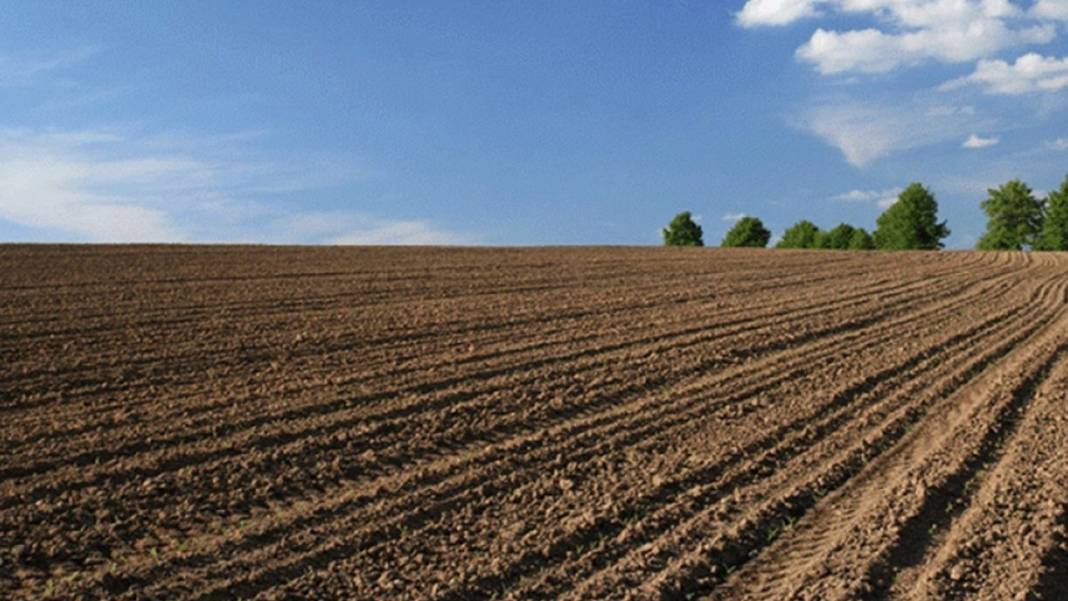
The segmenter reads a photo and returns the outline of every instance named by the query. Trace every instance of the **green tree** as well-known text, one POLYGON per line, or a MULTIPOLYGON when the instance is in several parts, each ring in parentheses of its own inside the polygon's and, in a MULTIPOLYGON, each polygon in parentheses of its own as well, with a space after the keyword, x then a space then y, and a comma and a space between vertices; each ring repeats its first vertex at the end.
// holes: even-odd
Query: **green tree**
POLYGON ((693 220, 690 212, 686 211, 678 214, 674 217, 667 227, 662 230, 663 241, 666 246, 704 246, 702 228, 693 220))
POLYGON ((1068 176, 1058 190, 1050 192, 1045 204, 1045 213, 1042 227, 1036 243, 1036 250, 1063 251, 1068 250, 1068 176))
POLYGON ((871 235, 864 228, 855 228, 849 242, 848 248, 852 250, 873 250, 875 245, 871 235))
POLYGON ((853 235, 856 230, 854 227, 844 223, 841 223, 825 233, 827 234, 820 239, 820 248, 831 249, 848 249, 853 235))
POLYGON ((753 217, 744 217, 737 222, 729 231, 721 243, 721 247, 758 247, 762 248, 766 246, 769 240, 771 235, 770 231, 766 229, 760 219, 753 217))
POLYGON ((818 235, 820 234, 819 228, 811 222, 806 220, 802 220, 792 226, 785 231, 781 239, 776 245, 777 248, 796 248, 800 249, 815 248, 818 235))
POLYGON ((988 217, 987 229, 978 241, 977 248, 981 250, 1019 250, 1033 245, 1042 227, 1042 203, 1034 197, 1031 189, 1023 182, 1017 179, 1008 182, 999 188, 988 190, 989 197, 980 204, 988 217))
POLYGON ((821 230, 817 234, 812 248, 824 250, 831 248, 831 242, 828 231, 821 230))
POLYGON ((937 222, 937 201, 931 192, 919 183, 911 183, 900 195, 897 201, 879 216, 873 240, 877 248, 891 250, 905 250, 909 249, 930 250, 943 248, 942 240, 950 234, 945 222, 937 222))

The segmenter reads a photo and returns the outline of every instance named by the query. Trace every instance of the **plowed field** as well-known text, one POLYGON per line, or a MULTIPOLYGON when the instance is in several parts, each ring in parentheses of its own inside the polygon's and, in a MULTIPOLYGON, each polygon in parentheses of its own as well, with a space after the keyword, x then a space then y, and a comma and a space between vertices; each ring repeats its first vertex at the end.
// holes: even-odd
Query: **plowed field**
POLYGON ((462 599, 1068 599, 1068 255, 1013 253, 865 253, 598 248, 508 249, 0 246, 0 598, 215 599, 243 598, 462 599))

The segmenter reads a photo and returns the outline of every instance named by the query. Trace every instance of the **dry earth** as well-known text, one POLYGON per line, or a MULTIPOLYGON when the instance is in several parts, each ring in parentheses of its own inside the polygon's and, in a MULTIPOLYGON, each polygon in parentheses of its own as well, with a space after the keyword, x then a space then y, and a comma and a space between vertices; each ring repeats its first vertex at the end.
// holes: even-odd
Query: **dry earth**
POLYGON ((241 598, 466 599, 1068 599, 1068 257, 1054 254, 864 253, 596 248, 574 249, 368 249, 346 248, 5 246, 0 254, 0 598, 217 599, 241 598))

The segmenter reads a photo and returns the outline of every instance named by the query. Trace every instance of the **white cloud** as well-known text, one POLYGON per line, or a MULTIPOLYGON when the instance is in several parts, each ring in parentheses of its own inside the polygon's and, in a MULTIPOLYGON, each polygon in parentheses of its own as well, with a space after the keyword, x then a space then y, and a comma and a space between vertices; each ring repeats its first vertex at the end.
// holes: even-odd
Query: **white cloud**
MULTIPOLYGON (((870 14, 883 21, 901 26, 917 28, 938 26, 987 19, 1020 17, 1024 12, 1010 0, 793 0, 749 0, 737 15, 740 25, 784 25, 804 18, 818 16, 820 6, 850 14, 870 14)), ((1039 0, 1039 4, 1047 3, 1051 5, 1063 4, 1064 0, 1039 0)), ((1036 14, 1047 16, 1045 7, 1041 10, 1036 9, 1036 14)))
POLYGON ((894 204, 898 199, 900 195, 900 191, 892 196, 885 196, 877 200, 877 206, 884 209, 888 208, 894 204))
POLYGON ((905 150, 930 145, 962 136, 980 124, 974 110, 969 107, 950 107, 917 103, 884 106, 858 103, 826 104, 810 110, 803 116, 801 126, 840 150, 848 162, 857 167, 862 167, 877 159, 905 150))
MULTIPOLYGON (((184 131, 147 132, 126 128, 60 130, 0 129, 0 220, 38 231, 44 238, 76 242, 124 242, 235 241, 277 243, 457 244, 470 242, 470 238, 434 226, 424 219, 378 219, 356 209, 331 214, 326 224, 317 211, 308 211, 303 192, 352 182, 367 177, 367 170, 348 157, 292 152, 283 157, 265 156, 262 130, 210 135, 184 131)), ((0 89, 21 86, 59 91, 60 103, 46 97, 36 107, 50 106, 48 114, 67 106, 73 90, 86 91, 63 71, 91 59, 98 49, 86 46, 57 54, 0 54, 0 89)))
POLYGON ((902 190, 899 186, 882 190, 865 190, 855 189, 833 197, 833 200, 850 203, 873 203, 882 208, 886 208, 892 205, 896 201, 902 190))
POLYGON ((867 191, 855 189, 848 192, 837 195, 832 199, 844 202, 865 202, 871 200, 876 197, 878 193, 874 191, 867 191))
POLYGON ((273 243, 453 244, 470 243, 470 238, 437 228, 425 220, 374 219, 356 210, 325 215, 306 211, 289 197, 304 191, 345 181, 361 174, 359 169, 339 159, 287 160, 284 165, 258 159, 243 144, 247 139, 244 135, 200 136, 189 134, 144 135, 112 130, 39 131, 0 129, 0 220, 47 232, 51 238, 70 241, 107 242, 250 241, 273 243))
POLYGON ((924 28, 959 25, 986 19, 1000 19, 1022 16, 1022 11, 1010 0, 838 0, 843 11, 853 13, 871 13, 886 21, 907 27, 924 28))
POLYGON ((796 50, 796 55, 799 59, 816 65, 817 70, 824 74, 833 74, 853 70, 865 72, 882 72, 891 70, 900 64, 901 58, 895 51, 895 38, 875 29, 868 29, 841 33, 820 28, 815 31, 809 41, 796 50))
POLYGON ((818 0, 749 0, 736 15, 736 21, 741 27, 776 26, 786 25, 803 18, 812 17, 817 15, 815 8, 818 0))
POLYGON ((962 144, 962 148, 971 149, 981 149, 991 147, 999 144, 1000 139, 996 137, 984 138, 972 133, 962 144))
POLYGON ((1043 56, 1036 53, 1029 53, 1019 57, 1013 65, 1001 60, 980 60, 973 74, 944 83, 939 89, 946 91, 969 85, 980 85, 988 94, 1011 95, 1019 95, 1044 92, 1055 92, 1068 87, 1068 57, 1061 59, 1043 56))
POLYGON ((22 132, 5 132, 0 138, 0 211, 0 218, 29 227, 61 231, 77 240, 101 242, 156 241, 178 241, 184 237, 163 210, 155 204, 119 191, 116 187, 141 186, 151 197, 161 192, 161 183, 195 177, 201 166, 192 162, 166 157, 154 157, 139 159, 92 159, 77 151, 82 147, 104 139, 105 135, 94 132, 47 133, 37 136, 22 132))
POLYGON ((797 49, 797 59, 813 64, 820 73, 833 74, 850 72, 881 73, 933 60, 949 63, 965 62, 989 57, 1008 48, 1023 45, 1048 43, 1056 37, 1056 26, 1049 20, 1060 18, 1065 0, 1043 0, 1028 14, 1010 0, 807 0, 792 2, 781 0, 749 0, 735 17, 740 26, 783 25, 822 15, 821 9, 853 15, 869 15, 877 21, 877 26, 839 32, 818 27, 806 43, 797 49))
POLYGON ((1064 0, 1037 0, 1031 10, 1032 15, 1040 18, 1044 18, 1068 21, 1068 1, 1064 0))
POLYGON ((1055 38, 1055 29, 1049 25, 1034 26, 1021 29, 1010 29, 1001 20, 988 19, 971 22, 957 27, 928 28, 902 33, 886 33, 874 28, 842 32, 818 29, 807 42, 796 51, 800 60, 813 64, 821 74, 834 74, 848 72, 881 73, 934 60, 950 63, 964 62, 987 56, 1009 47, 1025 44, 1050 42, 1055 38))
POLYGON ((829 144, 839 149, 850 164, 860 167, 875 159, 885 156, 896 150, 908 147, 911 143, 908 136, 882 119, 882 115, 876 109, 858 105, 820 107, 810 113, 806 127, 829 144))
POLYGON ((1059 151, 1064 151, 1068 150, 1068 138, 1058 138, 1051 141, 1046 142, 1045 146, 1049 149, 1059 151))
POLYGON ((746 217, 748 215, 743 212, 728 212, 722 216, 722 220, 726 222, 736 222, 746 217))

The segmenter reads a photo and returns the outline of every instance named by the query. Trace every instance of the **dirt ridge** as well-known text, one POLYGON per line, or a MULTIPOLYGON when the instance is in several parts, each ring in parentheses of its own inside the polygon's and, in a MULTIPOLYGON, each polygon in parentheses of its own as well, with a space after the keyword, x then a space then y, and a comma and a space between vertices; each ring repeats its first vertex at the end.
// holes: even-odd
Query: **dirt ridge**
POLYGON ((1068 445, 1068 258, 1054 253, 888 253, 616 248, 468 249, 0 246, 0 593, 10 599, 276 598, 431 599, 972 599, 1055 598, 1067 569, 1068 445))

